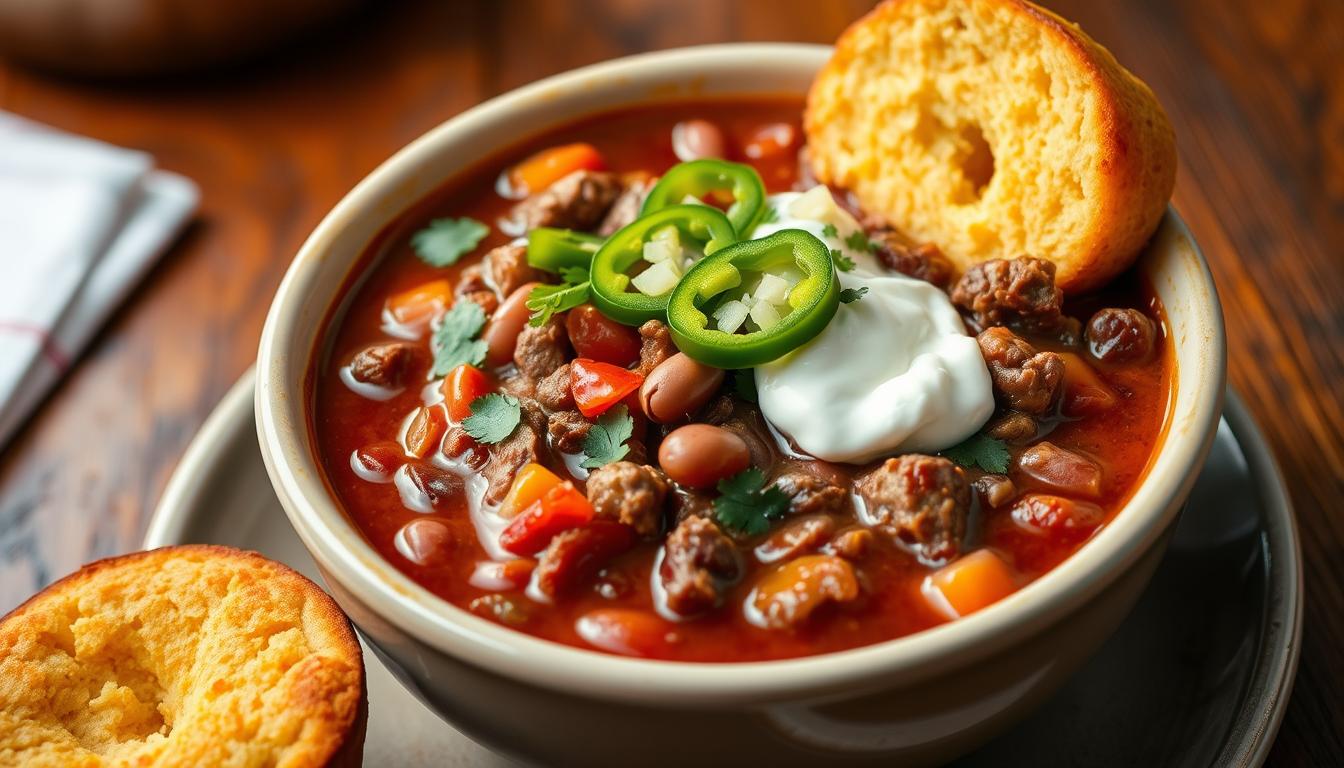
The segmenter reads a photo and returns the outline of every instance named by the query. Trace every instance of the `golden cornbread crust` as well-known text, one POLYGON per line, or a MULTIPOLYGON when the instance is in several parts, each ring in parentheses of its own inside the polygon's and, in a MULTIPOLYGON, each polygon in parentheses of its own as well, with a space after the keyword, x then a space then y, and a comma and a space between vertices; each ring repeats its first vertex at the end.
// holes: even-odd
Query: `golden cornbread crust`
POLYGON ((301 574, 257 554, 220 546, 186 545, 95 561, 46 588, 0 620, 0 766, 54 767, 151 766, 274 766, 288 768, 360 764, 366 715, 362 652, 348 621, 328 595, 301 574))
POLYGON ((1025 0, 887 0, 846 30, 810 90, 804 123, 813 170, 820 181, 849 189, 864 208, 915 239, 936 243, 962 270, 985 259, 1031 255, 1052 260, 1057 265, 1057 283, 1068 292, 1100 287, 1131 264, 1160 221, 1174 185, 1177 163, 1174 132, 1154 93, 1078 27, 1025 0))

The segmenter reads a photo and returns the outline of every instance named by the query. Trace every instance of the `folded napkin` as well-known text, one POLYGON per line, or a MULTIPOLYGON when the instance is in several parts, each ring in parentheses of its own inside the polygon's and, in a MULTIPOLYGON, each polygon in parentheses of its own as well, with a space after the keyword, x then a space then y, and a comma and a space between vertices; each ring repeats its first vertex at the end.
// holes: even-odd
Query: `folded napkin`
POLYGON ((197 205, 198 191, 193 183, 177 175, 155 169, 149 155, 74 136, 0 112, 0 449, 6 443, 97 330, 179 232, 197 205))

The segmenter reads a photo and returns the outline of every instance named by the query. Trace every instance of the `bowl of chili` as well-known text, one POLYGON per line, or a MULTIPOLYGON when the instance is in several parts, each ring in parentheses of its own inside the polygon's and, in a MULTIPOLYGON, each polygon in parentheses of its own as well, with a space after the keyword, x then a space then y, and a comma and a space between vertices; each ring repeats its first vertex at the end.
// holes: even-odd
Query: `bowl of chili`
MULTIPOLYGON (((1168 382, 1159 431, 1135 487, 1106 525, 1067 558, 1022 588, 969 616, 893 639, 827 652, 827 648, 762 660, 695 661, 637 658, 572 647, 511 629, 452 604, 390 562, 340 505, 322 459, 312 362, 330 352, 332 317, 349 309, 352 291, 404 230, 407 216, 449 181, 472 170, 478 158, 500 158, 541 132, 630 109, 660 109, 693 100, 756 103, 763 99, 800 99, 831 50, 821 46, 741 44, 684 49, 622 59, 559 75, 493 99, 435 128, 384 163, 337 204, 301 248, 277 292, 260 341, 256 406, 259 436, 271 480, 293 526, 320 567, 330 590, 373 646, 423 699, 457 727, 499 751, 546 763, 605 764, 751 760, 786 766, 833 759, 937 763, 983 742, 1045 699, 1115 629, 1150 578, 1212 440, 1221 407, 1225 365, 1223 326, 1215 288, 1197 244, 1172 210, 1136 266, 1163 309, 1168 382)), ((636 245, 614 237, 599 243, 580 234, 542 233, 557 267, 592 260, 592 303, 623 321, 665 312, 677 343, 729 366, 769 357, 794 325, 763 337, 716 341, 694 294, 712 294, 716 273, 766 263, 793 262, 812 283, 800 295, 799 325, 835 310, 837 287, 817 265, 817 243, 798 234, 734 245, 728 234, 760 214, 749 203, 759 191, 725 165, 688 170, 673 194, 647 204, 707 253, 659 307, 617 290, 636 245), (683 198, 718 188, 738 189, 738 211, 683 215, 683 198)), ((516 551, 532 551, 536 532, 523 526, 505 539, 516 551)))

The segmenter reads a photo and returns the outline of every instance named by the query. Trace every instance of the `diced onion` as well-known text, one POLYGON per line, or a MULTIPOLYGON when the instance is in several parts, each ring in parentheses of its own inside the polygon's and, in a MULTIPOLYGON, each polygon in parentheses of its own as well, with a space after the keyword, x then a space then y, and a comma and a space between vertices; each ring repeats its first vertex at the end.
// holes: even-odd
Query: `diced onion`
POLYGON ((667 260, 656 263, 633 278, 631 282, 635 288, 646 295, 659 296, 669 292, 675 287, 680 280, 680 276, 673 265, 673 260, 667 260))
POLYGON ((688 194, 682 199, 682 204, 701 205, 707 205, 704 201, 694 195, 688 194))
POLYGON ((730 300, 722 304, 713 314, 718 330, 728 333, 734 333, 740 328, 747 318, 749 310, 747 306, 740 301, 730 300))
POLYGON ((762 275, 754 294, 759 300, 777 305, 786 304, 790 286, 785 280, 772 274, 767 273, 762 275))
POLYGON ((643 260, 656 264, 670 260, 678 261, 681 254, 681 248, 674 242, 670 242, 665 239, 653 239, 643 245, 643 260))
POLYGON ((764 301, 757 301, 750 309, 749 314, 752 319, 762 331, 767 331, 779 323, 781 319, 779 313, 772 304, 764 301))
POLYGON ((794 218, 808 219, 824 222, 834 222, 837 207, 829 190, 825 185, 817 185, 802 194, 792 202, 789 208, 789 212, 794 218))

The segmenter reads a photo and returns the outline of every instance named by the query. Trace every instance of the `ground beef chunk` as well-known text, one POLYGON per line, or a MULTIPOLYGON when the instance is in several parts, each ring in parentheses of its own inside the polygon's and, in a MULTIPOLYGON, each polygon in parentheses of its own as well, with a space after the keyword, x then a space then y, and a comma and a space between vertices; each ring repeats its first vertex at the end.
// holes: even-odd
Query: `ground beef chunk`
POLYGON ((664 504, 671 484, 657 468, 626 461, 619 461, 593 470, 587 480, 587 496, 593 507, 597 517, 614 520, 631 526, 642 537, 654 537, 662 531, 664 504))
POLYGON ((970 504, 970 487, 964 471, 946 458, 911 454, 887 460, 882 466, 861 478, 856 486, 867 507, 867 513, 878 531, 907 546, 924 561, 934 563, 949 560, 957 556, 966 530, 970 504))
POLYGON ((545 226, 589 231, 599 224, 620 193, 623 185, 613 173, 584 170, 577 170, 558 180, 545 190, 526 199, 514 208, 513 218, 527 230, 545 226))
POLYGON ((518 288, 530 282, 547 280, 546 274, 530 266, 527 261, 527 247, 525 243, 509 243, 495 248, 486 254, 482 262, 486 277, 501 297, 508 297, 518 288))
POLYGON ((1092 355, 1102 361, 1114 363, 1145 361, 1152 355, 1156 333, 1154 323, 1142 313, 1134 309, 1106 308, 1095 313, 1087 324, 1086 337, 1092 355))
POLYGON ((720 530, 714 522, 706 517, 691 516, 681 521, 665 541, 662 560, 658 574, 665 596, 667 608, 680 615, 687 616, 698 614, 716 606, 721 600, 723 590, 741 575, 742 566, 738 551, 732 540, 720 530))
POLYGON ((647 321, 639 327, 638 331, 641 338, 641 346, 639 363, 635 370, 642 376, 646 376, 662 362, 676 354, 678 350, 671 338, 670 329, 662 322, 656 319, 647 321))
POLYGON ((564 531, 555 536, 541 555, 533 575, 533 584, 540 593, 552 599, 591 580, 611 558, 627 550, 636 543, 637 537, 629 526, 605 520, 595 520, 584 526, 564 531))
POLYGON ((570 352, 567 332, 562 319, 554 317, 540 327, 525 325, 517 340, 514 355, 514 362, 521 374, 535 381, 542 379, 552 374, 567 362, 570 352))
POLYGON ((984 429, 985 434, 996 439, 1010 443, 1019 444, 1028 442, 1037 436, 1038 426, 1036 419, 1029 415, 1018 411, 1008 411, 991 419, 984 429))
POLYGON ((876 255, 880 262, 890 269, 911 277, 928 282, 940 288, 946 289, 951 280, 954 270, 953 265, 937 246, 931 243, 909 244, 904 237, 891 230, 878 230, 871 234, 871 240, 878 246, 876 255))
POLYGON ((408 344, 400 343, 387 343, 368 347, 355 355, 350 364, 350 374, 357 381, 382 387, 396 388, 405 382, 417 355, 415 348, 408 344))
POLYGON ((1064 365, 1062 358, 1054 352, 1039 352, 1029 343, 1006 328, 994 327, 981 333, 977 339, 990 372, 996 399, 1009 408, 1038 416, 1051 412, 1058 401, 1062 388, 1064 365))
POLYGON ((987 474, 975 479, 973 486, 983 503, 992 508, 1001 507, 1013 499, 1017 493, 1016 486, 1010 478, 1001 474, 987 474))
POLYGON ((870 530, 863 528, 852 528, 838 533, 830 544, 830 549, 837 555, 853 561, 861 560, 868 552, 872 545, 873 535, 870 530))
POLYGON ((1028 331, 1047 332, 1055 328, 1060 321, 1063 293, 1054 285, 1055 265, 1051 262, 1026 256, 1013 259, 994 259, 972 266, 953 287, 951 295, 952 302, 969 314, 977 329, 1006 325, 1028 331))
POLYGON ((583 443, 593 425, 578 410, 565 410, 552 413, 549 417, 548 428, 551 444, 554 448, 565 453, 576 454, 583 451, 583 443))
POLYGON ((653 182, 649 180, 637 180, 630 183, 617 197, 598 227, 597 234, 604 236, 609 236, 625 226, 631 223, 637 218, 653 182))
POLYGON ((796 515, 827 514, 842 514, 853 510, 848 490, 813 475, 800 472, 787 472, 776 479, 774 484, 790 498, 790 513, 796 515))
POLYGON ((533 400, 520 398, 521 421, 507 438, 489 448, 489 458, 481 470, 488 483, 485 499, 490 505, 502 502, 510 487, 517 472, 528 463, 540 463, 545 450, 545 436, 547 428, 547 419, 539 405, 533 400))
POLYGON ((575 406, 570 385, 570 364, 566 363, 539 381, 535 389, 535 398, 547 409, 553 411, 572 410, 575 406))

